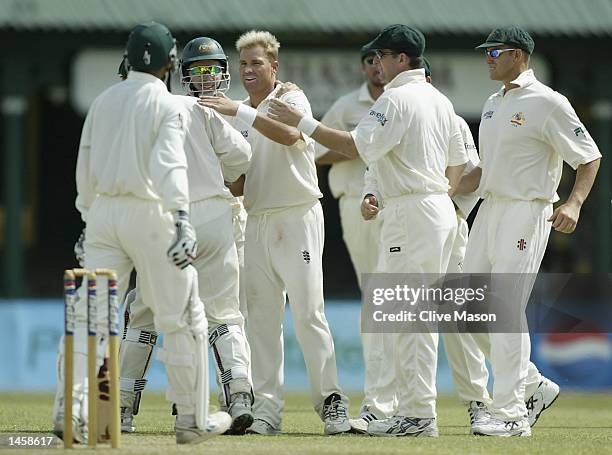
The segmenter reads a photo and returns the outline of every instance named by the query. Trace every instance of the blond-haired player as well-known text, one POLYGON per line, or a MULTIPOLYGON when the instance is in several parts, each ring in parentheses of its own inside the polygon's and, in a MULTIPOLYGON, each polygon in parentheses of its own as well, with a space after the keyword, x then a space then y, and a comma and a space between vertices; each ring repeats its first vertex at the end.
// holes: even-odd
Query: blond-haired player
MULTIPOLYGON (((347 401, 338 384, 334 344, 324 312, 322 261, 324 234, 323 218, 314 157, 314 142, 295 128, 270 119, 266 115, 270 100, 277 96, 280 86, 277 80, 279 42, 271 33, 264 31, 249 31, 237 40, 236 47, 240 54, 240 76, 249 98, 242 103, 219 97, 202 97, 200 103, 223 114, 236 117, 234 123, 252 145, 253 157, 244 185, 244 205, 248 214, 245 249, 245 279, 248 312, 247 333, 251 349, 253 382, 255 397, 254 407, 255 421, 246 432, 270 435, 280 433, 282 420, 283 352, 282 326, 285 302, 288 297, 297 337, 303 352, 311 386, 311 398, 316 411, 325 423, 325 433, 334 434, 348 431, 347 401)), ((311 115, 310 104, 302 91, 292 90, 279 96, 305 114, 311 115)))

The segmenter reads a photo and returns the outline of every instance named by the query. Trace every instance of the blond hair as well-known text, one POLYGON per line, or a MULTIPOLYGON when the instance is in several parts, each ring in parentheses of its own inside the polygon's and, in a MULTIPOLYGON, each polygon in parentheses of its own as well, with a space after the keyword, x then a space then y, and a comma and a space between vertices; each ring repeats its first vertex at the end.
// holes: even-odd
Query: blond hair
POLYGON ((266 55, 272 61, 276 61, 278 58, 278 53, 280 46, 280 44, 274 35, 267 31, 251 30, 241 35, 236 42, 236 48, 239 53, 244 49, 248 49, 259 46, 263 48, 266 55))

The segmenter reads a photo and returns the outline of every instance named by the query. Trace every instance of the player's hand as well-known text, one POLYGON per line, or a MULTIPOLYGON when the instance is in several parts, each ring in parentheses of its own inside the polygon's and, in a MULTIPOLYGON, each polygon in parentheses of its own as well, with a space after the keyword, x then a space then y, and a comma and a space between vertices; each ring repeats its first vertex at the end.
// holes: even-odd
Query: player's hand
POLYGON ((575 230, 579 218, 581 206, 575 203, 565 203, 556 208, 548 221, 552 223, 552 227, 559 232, 569 234, 575 230))
POLYGON ((220 92, 217 96, 201 96, 198 100, 198 104, 215 110, 216 111, 221 114, 231 116, 235 116, 237 112, 240 103, 236 101, 232 100, 220 92))
POLYGON ((279 98, 285 94, 291 91, 302 91, 302 90, 299 86, 292 82, 288 81, 289 82, 282 82, 281 81, 280 86, 275 95, 275 98, 279 98))
POLYGON ((274 120, 284 123, 290 126, 296 127, 304 115, 303 113, 286 102, 272 97, 269 101, 268 111, 267 115, 274 120))
POLYGON ((85 267, 85 254, 84 245, 86 232, 86 228, 83 229, 76 242, 74 246, 74 251, 75 257, 80 267, 85 267))
POLYGON ((182 270, 191 264, 195 258, 197 253, 197 241, 194 229, 189 220, 189 215, 183 211, 178 211, 173 214, 174 218, 174 223, 176 230, 174 239, 167 252, 168 260, 182 270))
POLYGON ((363 200, 361 204, 361 212, 363 219, 367 221, 376 218, 379 211, 378 202, 376 197, 372 195, 367 195, 363 200))

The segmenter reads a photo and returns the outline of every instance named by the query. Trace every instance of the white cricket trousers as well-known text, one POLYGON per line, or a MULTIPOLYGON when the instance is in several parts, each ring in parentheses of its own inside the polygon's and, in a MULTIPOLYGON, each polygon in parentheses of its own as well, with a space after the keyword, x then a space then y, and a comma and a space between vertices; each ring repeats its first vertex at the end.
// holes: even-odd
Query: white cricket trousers
MULTIPOLYGON (((481 205, 469 236, 463 270, 467 273, 489 273, 496 274, 515 273, 533 274, 524 276, 535 278, 544 255, 552 224, 546 220, 552 215, 552 206, 549 202, 536 200, 532 201, 508 200, 488 198, 481 205)), ((480 334, 471 334, 491 364, 494 379, 493 394, 491 410, 495 416, 504 420, 518 420, 527 414, 524 397, 533 395, 540 381, 540 374, 534 364, 529 361, 531 348, 529 333, 502 333, 480 334)), ((532 286, 527 286, 517 292, 516 299, 512 300, 518 314, 524 316, 532 286)))
MULTIPOLYGON (((392 333, 366 333, 360 332, 363 350, 364 368, 364 396, 359 412, 372 412, 379 418, 390 417, 394 414, 397 404, 395 389, 395 378, 394 369, 387 366, 393 364, 394 353, 392 333)), ((378 217, 372 220, 365 221, 361 214, 361 197, 342 195, 339 200, 339 211, 344 241, 348 250, 360 287, 362 273, 372 273, 376 272, 380 247, 381 222, 378 217)))
POLYGON ((332 336, 324 312, 322 261, 324 238, 323 212, 320 203, 316 202, 257 215, 249 214, 246 229, 245 258, 245 277, 248 313, 247 336, 251 351, 253 387, 255 396, 254 409, 255 418, 264 420, 276 428, 281 429, 283 402, 283 335, 282 328, 286 294, 288 297, 297 338, 302 350, 309 378, 312 401, 316 412, 321 415, 323 401, 332 393, 341 393, 337 378, 336 360, 332 336))
MULTIPOLYGON (((472 401, 478 401, 489 404, 491 400, 487 389, 488 379, 488 372, 485 361, 485 356, 470 333, 443 333, 444 345, 455 388, 460 400, 465 403, 472 401)), ((458 227, 447 271, 449 273, 462 273, 469 229, 466 219, 457 212, 458 227)))
MULTIPOLYGON (((389 273, 434 274, 446 273, 457 228, 457 220, 452 202, 447 194, 413 194, 385 201, 385 208, 378 216, 382 215, 382 249, 379 260, 379 271, 389 273)), ((435 418, 435 413, 438 333, 395 333, 395 369, 398 399, 397 415, 421 418, 435 418)))
MULTIPOLYGON (((202 324, 194 322, 191 318, 194 313, 198 318, 203 311, 200 301, 196 309, 189 296, 197 274, 192 267, 181 270, 169 262, 166 253, 176 233, 171 213, 163 211, 160 203, 129 196, 114 197, 99 195, 93 203, 89 211, 87 225, 85 267, 89 269, 106 268, 116 270, 118 277, 119 296, 125 295, 131 270, 135 267, 138 274, 139 292, 145 305, 152 311, 155 328, 178 342, 189 341, 186 345, 192 346, 194 333, 201 331, 202 324)), ((195 369, 180 366, 166 365, 170 388, 179 394, 192 393, 191 387, 196 381, 195 369)), ((194 414, 195 402, 190 401, 179 407, 180 414, 194 414)), ((99 286, 100 301, 104 301, 106 290, 103 286, 99 286)))

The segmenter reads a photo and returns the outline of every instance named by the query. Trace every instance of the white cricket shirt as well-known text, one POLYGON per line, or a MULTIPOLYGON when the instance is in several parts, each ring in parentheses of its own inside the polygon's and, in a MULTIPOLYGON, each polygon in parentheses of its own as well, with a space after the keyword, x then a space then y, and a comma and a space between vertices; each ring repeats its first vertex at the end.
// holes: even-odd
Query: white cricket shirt
POLYGON ((197 98, 190 96, 176 96, 183 105, 187 113, 186 122, 185 152, 188 166, 189 191, 190 201, 194 202, 214 197, 234 198, 223 181, 233 182, 248 170, 251 157, 251 147, 242 134, 238 131, 213 110, 197 104, 197 98))
POLYGON ((557 201, 558 197, 556 193, 562 174, 562 164, 564 160, 575 170, 578 165, 588 163, 601 157, 601 153, 583 124, 579 120, 567 98, 538 81, 530 69, 519 75, 512 83, 520 86, 504 93, 504 87, 489 97, 484 106, 479 131, 479 145, 482 173, 479 190, 482 197, 494 197, 507 199, 557 201))
POLYGON ((188 210, 189 203, 187 171, 187 163, 183 147, 185 134, 185 112, 175 97, 168 92, 164 83, 154 76, 146 73, 131 71, 127 80, 111 86, 95 99, 88 112, 82 131, 76 169, 77 194, 76 205, 86 223, 88 209, 98 194, 113 196, 129 195, 144 199, 160 201, 167 211, 188 210))
POLYGON ((370 109, 367 116, 362 119, 355 130, 351 132, 360 155, 367 165, 376 163, 378 185, 381 197, 385 200, 410 194, 446 193, 450 187, 445 174, 446 167, 464 164, 468 161, 462 137, 451 102, 431 84, 426 82, 424 68, 401 72, 386 86, 385 91, 370 109))
MULTIPOLYGON (((236 118, 232 124, 238 129, 251 145, 252 155, 251 165, 246 175, 244 191, 244 207, 250 215, 305 204, 323 196, 319 189, 314 154, 314 141, 305 135, 293 145, 288 146, 272 141, 260 133, 253 127, 248 128, 236 118)), ((312 116, 310 104, 302 91, 295 90, 283 94, 280 99, 291 104, 306 115, 312 116)), ((280 83, 256 109, 263 115, 267 115, 269 100, 274 97, 280 86, 280 83)), ((250 106, 250 100, 246 99, 244 103, 250 106)))
MULTIPOLYGON (((331 107, 321 120, 322 124, 335 129, 346 131, 352 131, 363 117, 368 113, 375 101, 370 94, 367 86, 364 82, 360 88, 339 98, 331 107)), ((353 197, 360 197, 364 183, 364 174, 366 170, 366 165, 360 157, 355 159, 332 163, 329 173, 329 186, 332 194, 336 199, 345 195, 353 197)), ((320 144, 315 143, 315 155, 317 159, 330 151, 320 144)))

